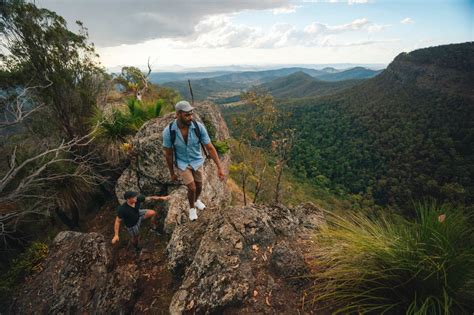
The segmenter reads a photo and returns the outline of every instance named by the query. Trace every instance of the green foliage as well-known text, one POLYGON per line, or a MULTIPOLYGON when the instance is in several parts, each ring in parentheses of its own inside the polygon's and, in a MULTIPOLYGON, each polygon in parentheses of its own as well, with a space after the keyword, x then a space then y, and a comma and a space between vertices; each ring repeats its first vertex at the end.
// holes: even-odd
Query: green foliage
POLYGON ((342 216, 327 212, 327 223, 315 234, 314 253, 314 273, 313 301, 323 306, 327 302, 338 309, 335 313, 365 313, 370 312, 381 313, 385 312, 415 314, 459 314, 472 312, 474 303, 474 231, 472 223, 473 218, 455 208, 425 202, 416 206, 417 219, 412 221, 396 216, 381 215, 369 217, 358 212, 346 213, 342 216))
POLYGON ((96 114, 93 119, 93 124, 99 123, 99 127, 97 130, 96 135, 100 141, 101 140, 112 143, 123 143, 127 141, 127 137, 134 134, 145 122, 160 115, 164 104, 164 100, 160 99, 155 102, 143 102, 136 99, 128 99, 126 110, 113 109, 111 114, 107 116, 100 110, 96 111, 96 114))
POLYGON ((12 83, 24 86, 29 85, 33 86, 38 85, 45 87, 35 91, 39 99, 46 106, 44 113, 47 117, 50 126, 43 136, 57 135, 68 139, 87 134, 89 130, 87 121, 93 116, 98 96, 103 87, 106 77, 105 71, 99 66, 93 45, 88 42, 87 30, 78 21, 79 33, 68 30, 65 19, 53 12, 46 9, 37 8, 34 3, 22 1, 8 1, 2 4, 2 12, 0 20, 0 29, 4 38, 0 66, 1 70, 22 79, 12 83))
POLYGON ((122 68, 121 73, 119 76, 115 78, 115 82, 121 85, 128 91, 137 92, 145 87, 146 78, 142 71, 136 67, 131 66, 127 66, 122 68))
POLYGON ((96 114, 93 119, 94 124, 96 123, 100 123, 99 128, 98 127, 95 135, 98 140, 103 140, 111 142, 126 142, 126 136, 133 134, 136 130, 130 117, 125 113, 117 109, 114 109, 109 117, 106 117, 102 111, 98 110, 97 109, 96 114))
POLYGON ((217 140, 213 141, 213 144, 219 154, 223 154, 227 153, 230 149, 230 147, 227 141, 220 141, 217 140))
POLYGON ((17 286, 23 279, 26 276, 32 272, 39 271, 40 264, 48 254, 48 245, 41 242, 33 242, 24 253, 20 254, 17 258, 12 261, 10 267, 7 271, 1 273, 0 280, 0 305, 6 306, 17 286))

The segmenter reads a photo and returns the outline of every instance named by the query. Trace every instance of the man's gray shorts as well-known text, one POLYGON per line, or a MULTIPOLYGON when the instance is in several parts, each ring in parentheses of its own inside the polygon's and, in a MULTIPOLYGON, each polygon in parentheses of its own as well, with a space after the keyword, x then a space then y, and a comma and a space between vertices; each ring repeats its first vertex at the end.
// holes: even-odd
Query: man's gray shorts
POLYGON ((140 209, 139 212, 139 218, 137 224, 131 227, 126 227, 127 231, 131 234, 130 235, 134 237, 139 235, 139 230, 141 223, 143 220, 145 215, 148 210, 146 209, 140 209))

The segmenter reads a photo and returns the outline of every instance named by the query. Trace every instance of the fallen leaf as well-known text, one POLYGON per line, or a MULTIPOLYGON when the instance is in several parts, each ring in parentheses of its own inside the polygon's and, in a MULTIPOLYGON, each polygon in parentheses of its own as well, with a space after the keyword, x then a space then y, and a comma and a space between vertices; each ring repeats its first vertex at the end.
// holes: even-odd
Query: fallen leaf
POLYGON ((253 297, 256 297, 258 295, 258 291, 256 290, 254 290, 253 293, 253 297))
POLYGON ((257 251, 259 250, 259 248, 257 244, 253 244, 255 245, 252 245, 252 250, 257 251))
POLYGON ((269 306, 271 306, 269 299, 269 296, 266 296, 265 301, 265 303, 269 306))
POLYGON ((265 261, 267 261, 267 257, 265 253, 263 254, 262 255, 262 259, 265 261))
POLYGON ((438 216, 438 220, 441 224, 442 223, 445 221, 446 217, 446 215, 444 214, 442 214, 438 216))
POLYGON ((187 305, 186 309, 188 310, 191 310, 193 308, 194 304, 194 300, 190 300, 192 301, 187 305))

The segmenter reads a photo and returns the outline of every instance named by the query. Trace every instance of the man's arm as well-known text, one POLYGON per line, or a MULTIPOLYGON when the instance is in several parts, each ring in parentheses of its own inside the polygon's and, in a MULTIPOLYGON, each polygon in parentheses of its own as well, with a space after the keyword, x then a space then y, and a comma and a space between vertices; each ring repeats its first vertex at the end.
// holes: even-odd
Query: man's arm
POLYGON ((206 144, 205 145, 212 159, 216 165, 217 167, 217 171, 219 179, 222 181, 225 179, 225 175, 223 170, 221 166, 220 160, 216 150, 212 143, 213 142, 210 142, 206 144))
POLYGON ((114 227, 114 236, 112 240, 112 244, 115 244, 119 239, 119 234, 120 224, 122 220, 118 217, 116 217, 114 227))
POLYGON ((174 172, 173 157, 173 153, 174 153, 172 148, 164 148, 164 151, 165 157, 169 171, 171 176, 171 180, 175 182, 178 178, 176 174, 174 172))

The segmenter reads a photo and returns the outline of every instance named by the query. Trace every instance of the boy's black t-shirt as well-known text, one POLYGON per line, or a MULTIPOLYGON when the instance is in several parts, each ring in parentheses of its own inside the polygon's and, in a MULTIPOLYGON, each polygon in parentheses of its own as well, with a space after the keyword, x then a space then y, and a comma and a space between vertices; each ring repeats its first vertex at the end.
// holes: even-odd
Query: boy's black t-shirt
POLYGON ((124 221, 124 224, 128 227, 132 227, 138 223, 139 217, 139 211, 141 203, 145 200, 145 196, 140 194, 137 198, 137 203, 136 201, 135 207, 132 207, 125 202, 117 208, 117 216, 124 221))

